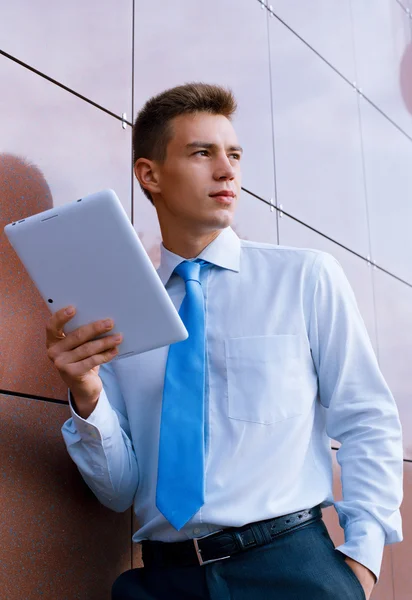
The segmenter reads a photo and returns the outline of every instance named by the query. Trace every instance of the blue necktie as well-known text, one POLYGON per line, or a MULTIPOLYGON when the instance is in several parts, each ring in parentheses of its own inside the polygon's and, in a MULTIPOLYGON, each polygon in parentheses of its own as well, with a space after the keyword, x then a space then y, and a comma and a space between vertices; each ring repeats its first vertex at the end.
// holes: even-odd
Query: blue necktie
POLYGON ((188 331, 189 336, 186 340, 170 345, 165 375, 161 418, 156 505, 159 510, 177 531, 198 512, 204 502, 204 397, 205 375, 205 312, 203 291, 199 280, 201 266, 208 263, 199 260, 194 262, 184 261, 175 268, 175 272, 185 280, 186 292, 179 313, 188 331))

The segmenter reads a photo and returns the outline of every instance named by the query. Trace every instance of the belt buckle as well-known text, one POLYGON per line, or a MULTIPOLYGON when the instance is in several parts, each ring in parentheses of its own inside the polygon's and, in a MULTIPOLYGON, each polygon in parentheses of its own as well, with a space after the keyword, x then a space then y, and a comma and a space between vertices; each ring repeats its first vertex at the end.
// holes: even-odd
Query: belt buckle
POLYGON ((230 558, 230 556, 226 556, 214 559, 207 560, 203 560, 201 553, 202 552, 198 544, 198 540, 201 540, 213 535, 214 535, 222 531, 223 531, 223 529, 210 533, 198 538, 193 538, 192 541, 193 541, 197 557, 200 566, 201 566, 222 560, 224 560, 230 558))

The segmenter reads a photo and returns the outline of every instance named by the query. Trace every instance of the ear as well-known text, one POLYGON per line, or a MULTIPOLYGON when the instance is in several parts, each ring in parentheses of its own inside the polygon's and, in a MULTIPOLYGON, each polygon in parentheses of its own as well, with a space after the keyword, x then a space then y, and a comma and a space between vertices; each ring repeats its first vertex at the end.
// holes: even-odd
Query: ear
POLYGON ((134 172, 137 179, 144 189, 148 190, 151 194, 155 193, 156 194, 160 192, 159 179, 159 175, 156 166, 155 162, 145 158, 141 158, 136 161, 134 167, 134 172))

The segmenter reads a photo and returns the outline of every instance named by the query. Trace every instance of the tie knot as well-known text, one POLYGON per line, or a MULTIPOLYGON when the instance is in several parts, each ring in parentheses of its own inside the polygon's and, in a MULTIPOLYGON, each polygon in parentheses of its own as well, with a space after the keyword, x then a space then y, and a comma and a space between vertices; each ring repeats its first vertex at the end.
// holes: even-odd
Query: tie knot
POLYGON ((200 282, 200 270, 205 261, 197 260, 195 261, 184 261, 177 266, 174 271, 181 277, 182 277, 185 282, 192 280, 200 282))

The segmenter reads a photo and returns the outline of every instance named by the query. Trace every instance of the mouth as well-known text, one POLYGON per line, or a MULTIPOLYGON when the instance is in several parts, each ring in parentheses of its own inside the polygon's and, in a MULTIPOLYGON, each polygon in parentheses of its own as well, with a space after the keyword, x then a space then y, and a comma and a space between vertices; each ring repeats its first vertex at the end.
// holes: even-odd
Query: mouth
POLYGON ((235 193, 232 191, 226 190, 222 190, 218 192, 213 194, 209 194, 209 196, 215 199, 218 203, 222 204, 229 205, 233 203, 235 198, 235 193))

